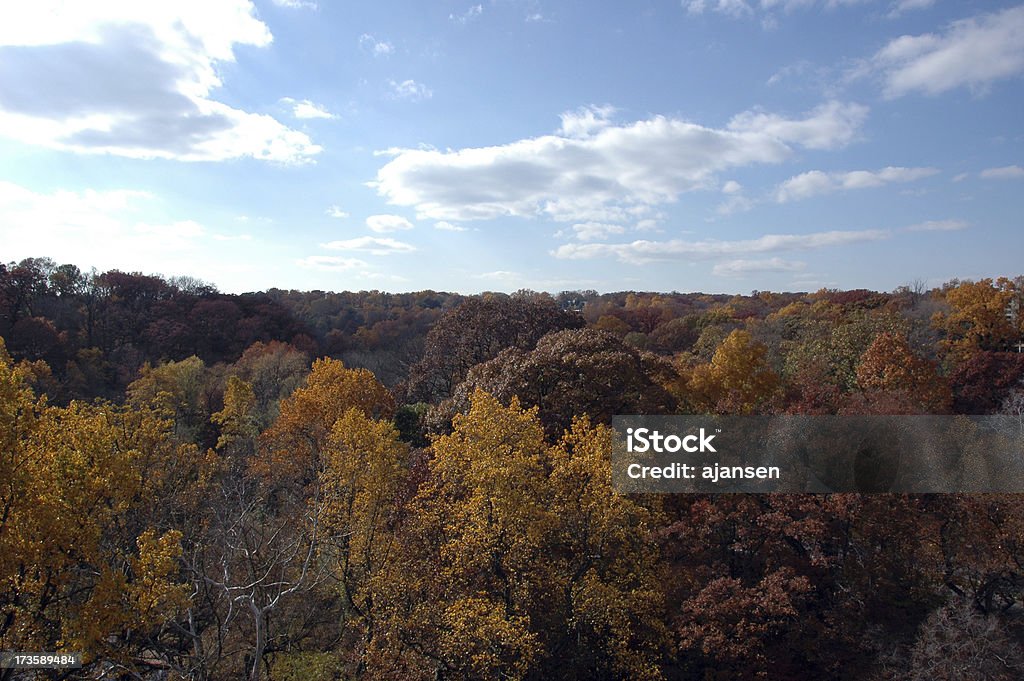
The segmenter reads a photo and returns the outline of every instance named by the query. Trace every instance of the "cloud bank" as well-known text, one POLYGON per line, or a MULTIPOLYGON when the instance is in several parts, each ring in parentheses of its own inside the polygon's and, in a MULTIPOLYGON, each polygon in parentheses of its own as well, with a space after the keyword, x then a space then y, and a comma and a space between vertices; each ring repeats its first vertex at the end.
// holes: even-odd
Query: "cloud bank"
POLYGON ((869 110, 858 104, 830 101, 795 119, 761 111, 747 111, 733 118, 724 128, 707 127, 675 118, 660 116, 616 126, 608 120, 609 109, 594 107, 563 115, 559 133, 514 141, 503 145, 442 151, 433 149, 391 149, 391 160, 379 169, 372 187, 392 205, 414 207, 420 219, 452 221, 488 220, 505 216, 542 217, 569 222, 618 222, 643 218, 658 205, 676 201, 683 192, 718 187, 714 177, 717 172, 757 164, 778 163, 792 156, 795 147, 816 150, 840 148, 853 141, 869 110))
POLYGON ((31 144, 82 153, 104 153, 137 158, 159 158, 190 161, 216 161, 242 157, 285 163, 306 163, 321 150, 305 133, 290 128, 268 115, 243 111, 212 98, 212 91, 221 86, 220 65, 233 62, 235 45, 265 47, 273 41, 268 27, 257 18, 250 0, 183 0, 172 4, 115 0, 66 3, 55 0, 42 0, 18 6, 18 12, 7 12, 0 27, 0 134, 31 144))

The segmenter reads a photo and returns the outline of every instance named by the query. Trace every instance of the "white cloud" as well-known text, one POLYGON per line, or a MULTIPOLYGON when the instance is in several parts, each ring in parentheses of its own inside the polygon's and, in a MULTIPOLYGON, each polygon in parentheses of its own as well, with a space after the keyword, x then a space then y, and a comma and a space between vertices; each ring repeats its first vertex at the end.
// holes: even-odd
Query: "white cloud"
POLYGON ((522 277, 518 272, 501 270, 496 270, 475 275, 477 278, 490 280, 505 281, 513 281, 521 279, 522 277))
POLYGON ((707 11, 712 11, 736 17, 751 15, 754 9, 744 0, 682 0, 682 6, 691 14, 701 14, 707 11))
POLYGON ((367 270, 359 272, 360 278, 385 281, 393 283, 403 283, 411 281, 408 277, 403 276, 392 273, 367 270))
MULTIPOLYGON (((681 5, 690 15, 700 15, 708 12, 712 12, 736 18, 751 17, 760 13, 762 25, 767 29, 775 29, 778 24, 777 12, 791 13, 800 10, 813 10, 821 8, 831 11, 840 7, 871 4, 877 0, 762 0, 758 2, 754 0, 682 0, 681 5)), ((895 0, 888 16, 893 17, 907 11, 926 8, 934 4, 934 0, 895 0)))
POLYGON ((752 260, 748 259, 738 259, 726 261, 715 265, 712 270, 713 274, 719 276, 742 276, 755 273, 790 272, 802 271, 807 264, 800 261, 790 261, 774 257, 769 259, 752 260))
POLYGON ((462 226, 456 225, 446 221, 439 221, 434 224, 434 228, 439 230, 446 231, 461 232, 468 231, 468 228, 462 226))
POLYGON ((981 171, 980 177, 986 179, 1018 179, 1024 177, 1024 168, 1017 165, 1011 165, 1002 167, 990 168, 981 171))
POLYGON ((295 261, 300 267, 325 271, 348 271, 368 267, 368 263, 364 261, 354 258, 347 258, 336 256, 325 256, 313 255, 295 261))
POLYGON ((934 5, 935 0, 899 0, 893 3, 892 9, 888 15, 889 18, 895 18, 906 12, 911 11, 927 9, 934 5))
POLYGON ((963 220, 948 219, 946 220, 937 220, 927 221, 908 226, 906 231, 956 231, 965 229, 970 226, 969 223, 963 220))
POLYGON ((160 214, 160 201, 151 193, 124 189, 100 191, 95 190, 38 192, 12 182, 0 181, 0 240, 8 257, 18 257, 44 254, 60 261, 100 267, 125 267, 146 258, 174 265, 182 271, 194 271, 190 266, 202 252, 216 252, 222 247, 210 242, 229 240, 246 240, 248 235, 226 235, 214 233, 195 220, 167 218, 160 214))
POLYGON ((332 205, 325 211, 326 215, 334 218, 341 219, 347 218, 351 215, 336 205, 332 205))
POLYGON ((610 244, 563 244, 552 253, 555 257, 565 259, 591 259, 605 257, 614 257, 623 262, 634 264, 643 264, 658 261, 685 260, 697 260, 783 251, 806 250, 886 239, 891 233, 881 230, 864 230, 860 231, 834 231, 804 234, 766 235, 756 239, 727 241, 716 240, 688 241, 677 239, 665 241, 636 240, 630 243, 610 244))
POLYGON ((829 174, 815 170, 800 174, 785 181, 775 190, 775 197, 778 202, 784 202, 812 197, 816 195, 828 193, 835 190, 837 183, 830 178, 829 174))
POLYGON ((729 180, 723 184, 721 189, 722 193, 726 195, 726 200, 719 204, 715 209, 717 214, 723 216, 727 216, 737 212, 741 212, 749 210, 753 207, 754 202, 742 194, 743 188, 741 184, 734 180, 729 180))
POLYGON ((776 71, 766 82, 766 86, 773 86, 787 79, 794 78, 805 79, 807 74, 813 67, 812 63, 806 60, 802 60, 795 63, 784 66, 776 71))
POLYGON ((307 0, 273 0, 273 3, 277 6, 292 9, 317 9, 317 3, 307 0))
POLYGON ((966 173, 960 173, 955 176, 951 179, 952 182, 957 183, 961 182, 969 177, 969 174, 965 172, 966 173))
POLYGON ((291 106, 293 116, 300 119, 334 119, 338 117, 331 113, 322 105, 317 104, 307 99, 298 100, 288 97, 283 97, 280 101, 291 106))
POLYGON ((322 247, 331 250, 362 252, 380 256, 415 252, 417 248, 413 245, 390 238, 364 236, 346 240, 337 240, 322 244, 322 247))
POLYGON ((359 37, 359 44, 360 48, 376 56, 386 56, 392 54, 394 50, 393 46, 390 42, 382 40, 377 40, 372 34, 364 33, 359 37))
POLYGON ((413 229, 413 224, 405 218, 400 216, 387 214, 382 214, 378 215, 371 215, 366 220, 366 226, 373 231, 379 233, 383 233, 413 229))
POLYGON ((289 128, 269 115, 245 112, 213 99, 210 94, 222 84, 219 75, 222 64, 233 62, 235 45, 265 47, 273 40, 269 30, 256 16, 250 0, 185 0, 173 3, 131 2, 124 0, 67 3, 56 0, 40 0, 6 13, 0 29, 0 134, 38 145, 82 153, 105 153, 137 158, 160 158, 182 160, 220 160, 242 157, 289 163, 307 162, 321 150, 304 133, 289 128))
POLYGON ((880 73, 884 81, 884 94, 890 98, 896 98, 917 91, 931 96, 966 85, 976 91, 983 91, 996 81, 1020 75, 1024 70, 1024 5, 953 22, 942 34, 904 35, 893 40, 875 54, 866 66, 866 70, 880 73))
POLYGON ((392 98, 414 101, 429 99, 433 96, 432 90, 426 86, 411 79, 408 79, 401 82, 390 80, 388 82, 392 98))
POLYGON ((770 114, 758 111, 745 112, 733 118, 728 125, 729 130, 743 133, 766 134, 787 143, 794 143, 812 149, 832 149, 844 147, 851 142, 868 114, 868 107, 856 104, 830 101, 812 110, 806 118, 800 119, 785 118, 776 114, 770 114))
POLYGON ((747 211, 754 207, 754 202, 750 199, 740 194, 730 194, 726 200, 716 206, 716 213, 721 216, 727 216, 735 213, 747 211))
POLYGON ((571 112, 565 112, 560 115, 562 124, 558 132, 566 137, 579 138, 589 137, 594 133, 610 125, 610 118, 615 112, 615 108, 609 105, 600 106, 590 105, 571 112))
POLYGON ((449 20, 464 25, 479 17, 483 13, 483 8, 481 4, 477 4, 469 7, 466 11, 460 14, 451 13, 449 16, 449 20))
POLYGON ((582 241, 605 240, 614 235, 624 234, 625 228, 620 225, 592 222, 571 225, 576 237, 576 238, 582 241))
POLYGON ((794 146, 829 149, 850 142, 866 115, 866 107, 830 101, 796 120, 761 112, 740 114, 723 130, 661 116, 622 125, 605 124, 584 137, 569 137, 562 133, 520 140, 497 146, 441 151, 429 148, 388 150, 393 158, 378 170, 373 188, 392 205, 414 206, 421 219, 464 221, 496 218, 500 216, 545 216, 565 222, 620 222, 648 218, 656 205, 675 201, 684 192, 718 187, 714 173, 748 165, 782 162, 792 154, 794 146))
POLYGON ((788 179, 779 185, 775 192, 775 199, 780 203, 808 198, 838 191, 877 187, 892 183, 902 183, 914 181, 937 174, 938 170, 934 168, 922 167, 917 168, 895 167, 890 166, 877 171, 860 170, 856 171, 826 173, 818 170, 806 172, 788 179))

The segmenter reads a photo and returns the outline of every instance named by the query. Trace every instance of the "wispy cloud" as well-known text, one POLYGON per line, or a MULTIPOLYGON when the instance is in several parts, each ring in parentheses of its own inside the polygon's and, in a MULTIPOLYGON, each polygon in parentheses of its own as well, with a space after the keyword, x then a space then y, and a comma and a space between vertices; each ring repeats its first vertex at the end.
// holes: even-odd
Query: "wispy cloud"
POLYGON ((984 179, 1017 179, 1024 178, 1024 168, 1016 165, 1005 166, 985 169, 980 172, 980 177, 984 179))
MULTIPOLYGON (((779 13, 788 14, 801 10, 834 10, 847 6, 871 4, 877 0, 696 0, 681 0, 682 7, 691 15, 701 15, 707 13, 713 13, 738 19, 759 17, 763 26, 769 29, 777 27, 779 20, 779 13)), ((935 0, 896 0, 891 2, 888 16, 895 17, 908 11, 924 9, 934 4, 935 0)))
POLYGON ((809 198, 815 196, 841 191, 879 187, 890 183, 907 183, 935 175, 939 172, 936 168, 923 167, 911 168, 889 166, 877 171, 862 170, 843 172, 824 172, 816 170, 803 173, 788 179, 778 186, 774 194, 775 200, 781 203, 809 198))
POLYGON ((910 11, 915 11, 927 9, 933 6, 936 0, 899 0, 893 4, 888 16, 890 18, 896 18, 910 11))
POLYGON ((347 258, 336 256, 329 256, 316 255, 303 258, 296 261, 299 266, 308 269, 312 269, 324 271, 349 271, 369 267, 367 262, 354 258, 347 258))
POLYGON ((383 214, 369 216, 366 220, 366 226, 373 231, 379 233, 383 233, 407 230, 413 229, 413 224, 405 218, 397 215, 383 214))
POLYGON ((141 258, 158 258, 192 272, 196 257, 206 252, 219 252, 221 247, 214 242, 251 240, 246 234, 217 233, 195 219, 162 216, 160 199, 152 193, 127 189, 38 192, 16 183, 0 181, 0 240, 8 257, 25 257, 43 252, 61 261, 99 266, 127 266, 141 258))
POLYGON ((368 52, 373 55, 378 57, 390 55, 394 52, 394 47, 390 42, 376 39, 373 35, 364 32, 359 39, 359 45, 361 49, 368 52))
POLYGON ((751 16, 754 12, 753 7, 744 0, 683 0, 682 5, 689 13, 695 15, 710 11, 732 16, 734 17, 751 16))
POLYGON ((609 105, 598 106, 591 105, 569 112, 565 112, 560 115, 562 123, 558 133, 567 137, 578 138, 585 138, 604 128, 611 126, 611 118, 615 112, 615 108, 609 105))
POLYGON ((753 274, 788 272, 795 272, 803 270, 806 266, 805 262, 785 260, 777 257, 766 259, 735 259, 716 264, 712 269, 712 273, 717 276, 738 277, 753 274))
POLYGON ((435 229, 444 231, 461 232, 468 231, 468 228, 461 226, 445 221, 439 221, 434 224, 435 229))
POLYGON ((859 72, 880 74, 884 84, 884 94, 889 98, 901 97, 914 92, 935 95, 960 87, 968 87, 977 92, 983 92, 996 81, 1018 76, 1024 73, 1024 6, 1019 6, 953 22, 941 33, 927 33, 919 35, 904 35, 891 41, 862 66, 859 72))
POLYGON ((273 4, 280 7, 291 9, 317 9, 318 7, 317 3, 310 0, 273 0, 273 4))
POLYGON ((351 215, 336 205, 332 205, 325 211, 327 215, 334 218, 341 219, 347 218, 351 215))
POLYGON ((612 257, 624 262, 636 265, 659 261, 686 260, 702 260, 783 251, 795 251, 825 248, 886 239, 890 237, 890 232, 882 230, 864 230, 860 231, 833 231, 803 234, 772 234, 749 240, 713 240, 689 241, 678 239, 663 241, 637 240, 630 243, 608 244, 563 244, 553 251, 554 257, 566 259, 588 259, 612 257))
POLYGON ((399 82, 394 80, 388 80, 391 98, 413 101, 417 101, 429 99, 434 95, 430 88, 423 84, 410 79, 399 82))
POLYGON ((920 232, 935 231, 959 231, 967 228, 971 225, 967 221, 955 219, 947 219, 945 220, 935 220, 927 221, 911 225, 905 228, 908 231, 920 232))
POLYGON ((464 25, 478 18, 483 12, 483 7, 480 3, 469 7, 468 9, 461 13, 451 13, 448 19, 463 26, 464 25))
POLYGON ((584 241, 606 240, 613 236, 620 235, 625 232, 625 227, 619 225, 594 222, 588 222, 571 225, 577 239, 584 241))
POLYGON ((322 247, 331 250, 363 252, 378 256, 412 253, 418 250, 413 245, 387 237, 376 237, 365 236, 344 240, 337 240, 322 244, 322 247))
POLYGON ((298 100, 288 97, 283 97, 280 101, 291 106, 293 117, 300 119, 336 119, 337 116, 328 111, 323 105, 317 104, 307 99, 298 100))

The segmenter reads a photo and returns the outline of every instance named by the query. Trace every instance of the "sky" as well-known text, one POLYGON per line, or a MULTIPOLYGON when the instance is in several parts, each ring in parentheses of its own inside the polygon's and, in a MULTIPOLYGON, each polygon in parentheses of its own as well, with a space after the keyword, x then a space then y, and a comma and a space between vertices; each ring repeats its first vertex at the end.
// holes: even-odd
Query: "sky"
POLYGON ((0 2, 0 261, 44 256, 82 267, 197 277, 229 292, 282 289, 408 291, 625 290, 745 293, 754 290, 875 289, 1024 273, 1024 4, 936 0, 639 0, 633 2, 526 0, 341 2, 336 0, 4 1, 0 2))

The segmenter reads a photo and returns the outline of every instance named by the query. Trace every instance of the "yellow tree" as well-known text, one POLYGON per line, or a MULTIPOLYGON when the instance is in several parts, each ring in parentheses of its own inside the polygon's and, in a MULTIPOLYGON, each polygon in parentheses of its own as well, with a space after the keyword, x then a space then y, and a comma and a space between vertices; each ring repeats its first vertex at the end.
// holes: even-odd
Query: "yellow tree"
POLYGON ((408 447, 398 439, 398 433, 390 423, 370 419, 360 410, 351 408, 336 421, 329 438, 320 475, 321 499, 321 556, 326 563, 326 573, 342 599, 345 624, 356 624, 345 634, 361 637, 363 641, 356 655, 362 661, 366 646, 372 643, 376 634, 378 616, 374 604, 374 581, 378 580, 401 547, 396 544, 395 530, 406 489, 408 474, 408 447))
POLYGON ((1024 324, 1024 308, 1020 307, 1022 292, 1014 281, 1004 278, 995 279, 983 279, 977 282, 962 282, 945 292, 945 301, 950 311, 937 313, 933 318, 933 325, 946 334, 941 344, 957 359, 963 359, 978 350, 999 351, 1008 350, 1012 344, 1020 340, 1024 324), (1018 305, 1016 320, 1012 318, 1012 304, 1015 299, 1018 305))
POLYGON ((223 401, 223 409, 213 414, 210 419, 222 428, 216 447, 221 450, 228 448, 239 450, 245 454, 252 454, 254 441, 259 433, 259 426, 255 412, 256 398, 252 385, 236 376, 230 376, 225 389, 223 401))
POLYGON ((165 417, 173 420, 175 431, 184 441, 197 441, 200 431, 206 424, 208 400, 205 393, 206 383, 206 366, 196 355, 177 362, 171 361, 153 367, 147 363, 142 367, 139 377, 128 386, 126 395, 128 404, 140 408, 145 407, 159 410, 165 417))
POLYGON ((659 555, 654 533, 659 520, 656 512, 613 490, 610 457, 613 435, 611 429, 601 424, 593 428, 586 417, 576 419, 557 446, 549 450, 550 465, 551 511, 557 522, 545 558, 553 564, 550 578, 557 584, 560 601, 549 604, 549 626, 556 634, 549 633, 552 671, 561 677, 651 679, 660 678, 658 662, 668 637, 663 623, 664 595, 659 583, 659 555))
POLYGON ((150 412, 73 403, 66 409, 51 407, 28 390, 0 344, 0 479, 0 504, 0 649, 79 650, 92 661, 100 658, 128 666, 134 665, 132 653, 144 645, 151 650, 158 649, 161 625, 185 609, 188 591, 177 579, 182 533, 173 527, 175 517, 190 510, 191 497, 182 487, 198 486, 203 459, 194 447, 178 445, 172 436, 169 423, 150 412), (152 506, 153 497, 167 501, 166 506, 152 506))
POLYGON ((384 667, 402 651, 413 658, 391 674, 429 678, 433 674, 475 678, 523 678, 538 655, 540 644, 530 626, 530 614, 552 595, 542 576, 544 539, 554 521, 547 507, 544 460, 544 433, 534 410, 523 411, 514 397, 507 408, 482 391, 474 392, 468 413, 455 416, 453 434, 435 439, 429 479, 419 488, 403 537, 405 549, 389 580, 381 584, 390 631, 380 642, 374 665, 384 667))
MULTIPOLYGON (((346 440, 334 438, 336 423, 344 422, 340 432, 346 433, 358 417, 368 422, 393 415, 392 395, 366 369, 348 369, 339 361, 326 359, 315 362, 305 384, 280 403, 280 415, 258 440, 257 452, 246 471, 236 470, 222 480, 224 502, 214 509, 215 518, 211 521, 212 547, 195 565, 194 572, 202 577, 225 620, 222 628, 247 629, 240 645, 246 652, 249 679, 259 679, 277 655, 279 646, 291 648, 310 633, 309 603, 323 593, 322 586, 329 577, 348 578, 355 604, 360 602, 363 575, 353 567, 347 576, 338 565, 338 545, 352 540, 348 504, 354 500, 343 498, 345 476, 354 469, 338 469, 337 448, 346 440), (333 495, 331 520, 326 520, 328 501, 324 488, 329 484, 333 495)), ((240 379, 228 383, 224 409, 215 416, 228 440, 221 443, 230 447, 242 446, 245 440, 230 440, 255 428, 259 399, 250 385, 240 379)), ((360 457, 370 454, 358 448, 374 440, 364 433, 364 439, 345 450, 350 456, 356 448, 360 457)), ((333 599, 315 601, 318 608, 333 599)))
POLYGON ((365 369, 347 369, 341 361, 326 358, 315 361, 304 386, 295 390, 291 396, 281 402, 279 416, 273 424, 261 437, 265 450, 257 463, 260 472, 273 478, 298 479, 307 482, 314 479, 320 467, 325 446, 337 420, 350 409, 355 409, 372 419, 390 418, 394 412, 394 400, 387 388, 376 379, 372 372, 365 369))
POLYGON ((688 400, 693 408, 702 411, 719 413, 746 414, 761 412, 768 408, 779 389, 779 378, 767 361, 767 348, 762 344, 753 340, 749 332, 737 328, 725 338, 716 350, 710 363, 698 366, 692 370, 688 383, 688 400))
POLYGON ((479 389, 473 394, 469 411, 454 418, 454 433, 435 439, 429 477, 414 501, 402 534, 404 551, 377 592, 387 619, 377 658, 381 667, 405 655, 405 661, 380 676, 429 677, 435 674, 463 678, 656 678, 664 630, 658 622, 663 605, 657 582, 657 560, 651 512, 612 490, 609 457, 611 432, 605 427, 592 428, 584 418, 554 447, 548 447, 535 409, 523 410, 515 397, 507 407, 479 389))

